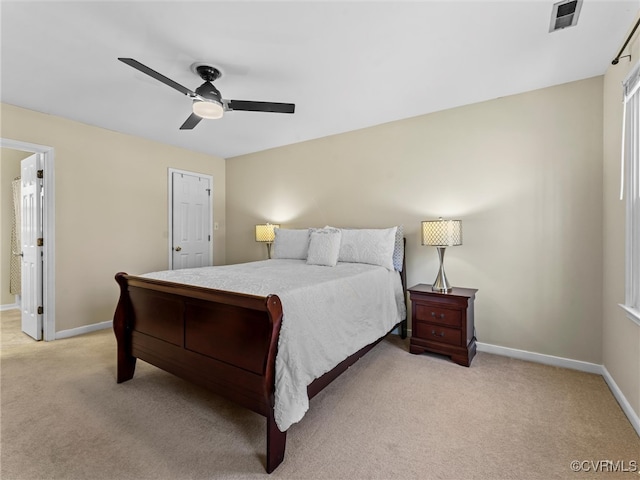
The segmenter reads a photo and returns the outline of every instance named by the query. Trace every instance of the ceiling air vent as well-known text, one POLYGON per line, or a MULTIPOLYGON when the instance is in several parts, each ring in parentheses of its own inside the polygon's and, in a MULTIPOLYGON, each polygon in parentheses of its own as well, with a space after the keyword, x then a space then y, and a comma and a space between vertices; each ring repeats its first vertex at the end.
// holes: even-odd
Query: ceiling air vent
POLYGON ((566 1, 566 0, 554 4, 552 12, 549 32, 553 32, 562 29, 576 25, 581 8, 583 0, 576 0, 566 1))

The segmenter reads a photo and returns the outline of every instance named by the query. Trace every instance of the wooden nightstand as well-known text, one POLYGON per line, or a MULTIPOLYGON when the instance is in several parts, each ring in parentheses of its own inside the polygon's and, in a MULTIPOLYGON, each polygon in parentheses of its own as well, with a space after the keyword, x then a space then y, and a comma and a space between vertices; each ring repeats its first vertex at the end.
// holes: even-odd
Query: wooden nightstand
POLYGON ((419 284, 409 289, 412 306, 412 335, 410 341, 410 354, 420 354, 428 351, 448 356, 455 362, 468 367, 476 353, 476 342, 474 324, 474 302, 477 289, 455 288, 450 292, 444 293, 433 291, 431 285, 419 284))

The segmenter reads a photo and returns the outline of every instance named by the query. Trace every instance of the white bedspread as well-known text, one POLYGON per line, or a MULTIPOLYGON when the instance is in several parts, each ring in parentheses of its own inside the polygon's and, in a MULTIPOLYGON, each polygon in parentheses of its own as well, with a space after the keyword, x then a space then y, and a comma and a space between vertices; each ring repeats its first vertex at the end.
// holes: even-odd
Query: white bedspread
POLYGON ((334 267, 307 265, 304 260, 274 259, 234 265, 156 272, 142 275, 149 278, 263 296, 276 293, 282 301, 283 317, 276 360, 275 403, 275 420, 280 430, 284 431, 302 418, 308 409, 307 387, 312 381, 333 368, 348 356, 381 337, 406 316, 404 297, 398 273, 379 266, 354 263, 339 263, 334 267))

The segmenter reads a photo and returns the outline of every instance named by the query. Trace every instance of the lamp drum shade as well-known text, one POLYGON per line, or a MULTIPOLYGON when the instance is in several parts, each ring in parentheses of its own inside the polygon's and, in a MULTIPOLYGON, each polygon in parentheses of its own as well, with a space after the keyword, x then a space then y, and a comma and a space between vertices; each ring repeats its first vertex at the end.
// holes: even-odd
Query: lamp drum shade
POLYGON ((266 242, 270 243, 274 241, 275 237, 274 228, 280 228, 280 224, 272 224, 268 223, 266 224, 259 224, 255 226, 255 238, 257 242, 266 242))
POLYGON ((437 220, 422 221, 422 245, 441 247, 454 246, 462 245, 462 229, 460 220, 446 220, 441 219, 437 220))

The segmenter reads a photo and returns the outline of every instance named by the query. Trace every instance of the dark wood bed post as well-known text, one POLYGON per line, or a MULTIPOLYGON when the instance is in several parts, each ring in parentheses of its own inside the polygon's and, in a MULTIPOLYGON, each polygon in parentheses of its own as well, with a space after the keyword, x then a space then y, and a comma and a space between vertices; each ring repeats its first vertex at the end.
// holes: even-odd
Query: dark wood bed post
POLYGON ((405 319, 401 321, 399 327, 401 339, 407 339, 408 311, 407 287, 406 270, 406 236, 403 239, 403 255, 402 270, 400 273, 402 287, 403 293, 403 297, 406 309, 405 319))
POLYGON ((286 443, 286 432, 280 431, 275 421, 274 413, 275 401, 275 358, 277 353, 279 336, 283 314, 282 305, 279 297, 273 295, 267 296, 267 310, 272 322, 272 329, 269 350, 266 360, 265 371, 265 384, 269 389, 268 395, 271 408, 266 413, 267 439, 267 448, 266 469, 267 473, 271 473, 281 464, 284 459, 286 443))
POLYGON ((136 358, 131 355, 131 336, 130 327, 127 323, 128 312, 130 309, 130 304, 125 273, 120 272, 116 274, 115 278, 120 288, 120 295, 114 316, 113 325, 114 330, 117 341, 117 383, 121 383, 131 379, 135 373, 136 358))
POLYGON ((286 443, 286 431, 282 433, 276 425, 273 408, 270 413, 266 416, 267 422, 267 448, 266 469, 267 473, 271 473, 281 464, 284 459, 286 443))

